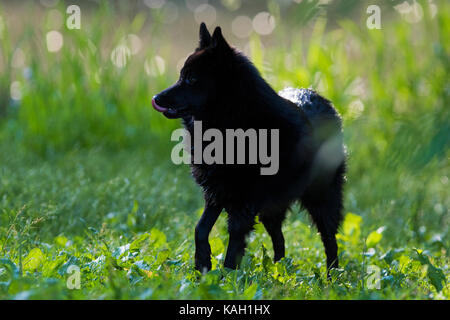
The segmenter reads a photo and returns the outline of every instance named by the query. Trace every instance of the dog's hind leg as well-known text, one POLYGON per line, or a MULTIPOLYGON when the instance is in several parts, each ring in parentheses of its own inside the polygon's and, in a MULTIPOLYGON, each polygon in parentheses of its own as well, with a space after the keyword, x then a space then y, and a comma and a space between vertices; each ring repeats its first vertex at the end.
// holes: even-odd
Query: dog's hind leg
POLYGON ((331 268, 339 268, 338 253, 338 249, 336 239, 336 235, 338 227, 338 220, 336 215, 338 215, 336 207, 324 205, 320 205, 316 206, 306 206, 320 234, 325 250, 327 262, 327 274, 328 278, 330 277, 329 272, 331 268))
POLYGON ((259 216, 260 220, 271 237, 273 245, 274 255, 274 262, 281 260, 285 255, 285 242, 282 231, 282 223, 285 218, 287 207, 282 209, 272 210, 263 210, 259 216))
POLYGON ((305 194, 302 198, 302 203, 309 212, 321 236, 322 241, 324 245, 327 261, 327 275, 330 280, 330 268, 339 268, 338 253, 338 248, 336 238, 337 231, 342 220, 342 197, 343 175, 338 172, 333 183, 328 188, 317 194, 317 190, 305 194))
POLYGON ((240 211, 230 211, 229 214, 228 224, 229 234, 229 241, 226 256, 224 263, 224 267, 232 269, 238 268, 245 251, 245 236, 253 229, 255 215, 253 211, 244 210, 240 211))
POLYGON ((196 248, 195 253, 195 268, 201 272, 209 271, 211 268, 211 251, 210 246, 208 240, 209 234, 212 228, 220 214, 222 210, 222 208, 218 206, 214 206, 206 204, 204 212, 195 229, 195 244, 196 248))

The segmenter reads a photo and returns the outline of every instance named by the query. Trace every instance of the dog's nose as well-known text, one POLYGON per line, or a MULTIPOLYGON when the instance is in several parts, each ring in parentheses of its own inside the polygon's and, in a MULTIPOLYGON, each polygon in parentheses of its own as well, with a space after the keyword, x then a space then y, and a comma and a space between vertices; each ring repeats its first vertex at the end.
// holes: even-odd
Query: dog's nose
POLYGON ((158 95, 157 95, 152 98, 152 105, 154 109, 160 112, 166 112, 168 109, 164 107, 160 106, 157 100, 158 99, 158 95))
POLYGON ((164 104, 164 95, 160 93, 159 93, 155 95, 154 95, 152 99, 152 101, 153 101, 157 104, 164 104))
POLYGON ((155 103, 157 105, 161 103, 160 100, 161 100, 159 96, 159 94, 157 94, 153 96, 151 102, 152 100, 152 104, 154 107, 155 103))

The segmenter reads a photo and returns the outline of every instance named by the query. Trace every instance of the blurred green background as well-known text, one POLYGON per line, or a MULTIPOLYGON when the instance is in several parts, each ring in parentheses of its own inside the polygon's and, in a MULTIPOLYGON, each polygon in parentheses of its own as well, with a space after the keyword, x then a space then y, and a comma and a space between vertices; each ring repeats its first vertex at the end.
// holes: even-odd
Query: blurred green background
POLYGON ((449 299, 449 197, 450 93, 450 4, 444 0, 421 1, 291 0, 273 1, 213 0, 76 1, 81 10, 81 29, 68 29, 66 8, 73 3, 54 0, 0 2, 0 299, 57 298, 164 298, 218 298, 270 299, 292 298, 449 299), (226 217, 221 217, 211 236, 214 270, 200 279, 193 269, 193 231, 203 205, 201 193, 189 176, 189 168, 170 163, 170 133, 181 124, 164 118, 151 108, 151 96, 175 82, 185 57, 195 49, 198 39, 198 26, 204 20, 210 29, 220 24, 227 40, 249 55, 268 82, 278 91, 287 86, 313 88, 332 101, 343 117, 345 140, 349 155, 345 203, 346 218, 339 241, 342 268, 334 273, 335 283, 325 282, 325 257, 321 243, 306 214, 298 207, 294 207, 285 225, 288 258, 275 265, 270 262, 271 242, 259 224, 249 240, 248 253, 240 271, 226 271, 220 267, 227 241, 226 217), (367 265, 377 265, 381 271, 381 290, 367 288, 367 265), (69 264, 81 268, 81 289, 72 291, 66 284, 69 264), (380 9, 381 29, 367 28, 368 7, 375 3, 380 9))

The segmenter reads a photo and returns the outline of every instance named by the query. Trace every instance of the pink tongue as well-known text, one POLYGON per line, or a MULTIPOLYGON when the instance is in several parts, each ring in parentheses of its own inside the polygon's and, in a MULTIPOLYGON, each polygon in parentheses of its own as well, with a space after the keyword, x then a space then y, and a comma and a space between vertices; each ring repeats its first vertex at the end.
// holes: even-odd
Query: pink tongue
POLYGON ((164 112, 168 111, 168 109, 160 106, 157 104, 154 98, 152 98, 152 105, 154 108, 156 110, 160 112, 164 112))

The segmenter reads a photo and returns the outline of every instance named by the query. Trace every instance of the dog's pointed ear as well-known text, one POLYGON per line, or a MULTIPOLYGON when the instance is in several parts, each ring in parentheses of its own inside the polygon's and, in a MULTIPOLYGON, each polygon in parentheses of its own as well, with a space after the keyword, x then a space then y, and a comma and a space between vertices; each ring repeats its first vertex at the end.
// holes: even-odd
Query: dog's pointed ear
POLYGON ((222 34, 221 28, 219 26, 215 28, 215 29, 212 36, 212 46, 217 48, 224 49, 230 49, 230 47, 228 43, 226 41, 222 34))
POLYGON ((202 22, 200 26, 199 35, 199 49, 202 49, 208 47, 211 43, 211 36, 204 22, 202 22))

